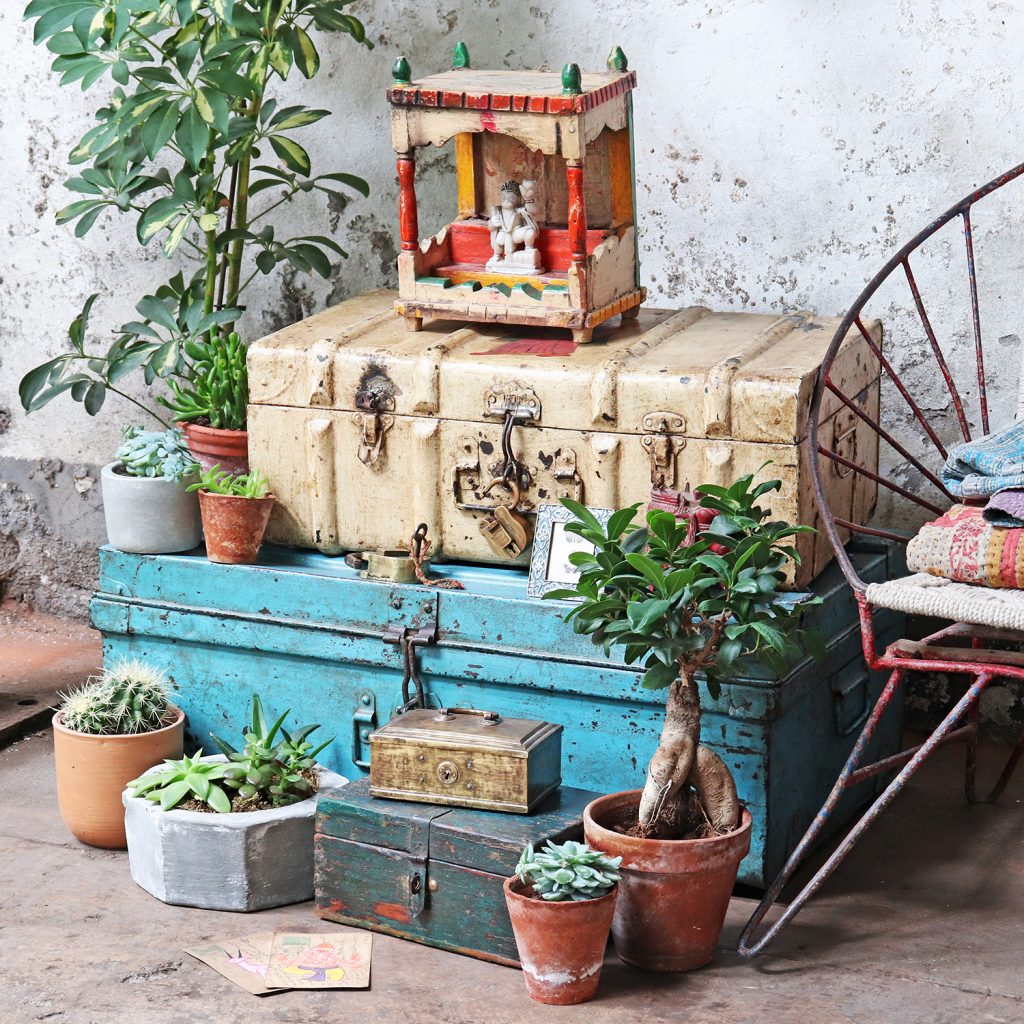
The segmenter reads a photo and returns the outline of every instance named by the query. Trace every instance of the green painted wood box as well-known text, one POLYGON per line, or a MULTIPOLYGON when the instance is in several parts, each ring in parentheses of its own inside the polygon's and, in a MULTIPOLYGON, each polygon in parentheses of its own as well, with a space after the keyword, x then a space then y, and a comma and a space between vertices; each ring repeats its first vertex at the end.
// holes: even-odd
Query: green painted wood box
POLYGON ((504 880, 512 874, 525 844, 583 838, 582 812, 598 794, 565 786, 529 816, 373 798, 366 778, 347 786, 323 791, 318 797, 315 844, 315 894, 317 915, 327 920, 369 929, 515 967, 519 960, 502 889, 504 880))

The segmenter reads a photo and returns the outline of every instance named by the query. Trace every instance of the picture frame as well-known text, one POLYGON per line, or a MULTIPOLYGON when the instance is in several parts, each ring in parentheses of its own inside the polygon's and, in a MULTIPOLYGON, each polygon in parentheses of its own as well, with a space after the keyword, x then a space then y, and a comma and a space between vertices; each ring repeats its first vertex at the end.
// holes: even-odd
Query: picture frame
MULTIPOLYGON (((581 573, 581 569, 568 563, 568 555, 574 551, 594 551, 594 546, 584 539, 565 531, 565 526, 576 520, 572 512, 561 504, 538 505, 534 540, 527 585, 527 595, 532 598, 540 598, 548 592, 574 585, 581 573)), ((603 526, 607 526, 614 509, 588 508, 603 526)))

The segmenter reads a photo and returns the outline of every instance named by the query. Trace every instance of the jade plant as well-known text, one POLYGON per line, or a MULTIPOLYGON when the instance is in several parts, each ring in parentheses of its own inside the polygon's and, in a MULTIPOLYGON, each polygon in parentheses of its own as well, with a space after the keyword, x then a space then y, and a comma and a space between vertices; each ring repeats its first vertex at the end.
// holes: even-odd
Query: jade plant
POLYGON ((201 359, 190 347, 229 332, 243 310, 243 293, 254 278, 283 266, 288 273, 332 274, 332 259, 348 255, 334 240, 323 235, 278 235, 272 222, 296 196, 317 194, 330 202, 333 214, 344 210, 352 193, 369 194, 365 180, 340 170, 313 175, 310 156, 300 140, 303 132, 329 115, 329 111, 281 101, 277 93, 291 74, 311 80, 322 66, 314 36, 321 32, 342 33, 370 48, 362 22, 346 10, 354 0, 31 0, 24 16, 34 20, 34 42, 48 46, 61 84, 90 89, 110 77, 96 108, 94 122, 69 155, 76 172, 64 184, 81 198, 57 212, 57 223, 73 224, 76 237, 84 237, 108 212, 133 218, 140 246, 159 243, 163 255, 189 264, 135 304, 139 316, 121 326, 105 350, 87 345, 88 320, 96 295, 90 296, 69 329, 69 349, 29 371, 20 384, 20 399, 30 413, 66 391, 95 416, 109 393, 119 394, 168 426, 161 416, 123 388, 122 378, 141 369, 147 386, 159 380, 191 381, 202 374, 201 359))
POLYGON ((802 612, 818 599, 795 600, 779 592, 787 560, 799 565, 799 554, 789 541, 812 528, 773 521, 759 499, 782 486, 777 479, 756 484, 751 474, 726 487, 705 484, 697 489, 695 504, 681 521, 668 511, 648 511, 644 525, 635 524, 640 504, 614 512, 605 527, 586 507, 564 498, 563 502, 577 520, 565 527, 594 547, 569 556, 581 572, 574 587, 551 592, 545 597, 579 601, 565 616, 577 633, 586 635, 607 654, 619 647, 627 664, 642 666, 644 688, 668 690, 661 739, 648 767, 635 834, 646 837, 667 838, 726 833, 738 826, 740 809, 733 775, 716 753, 700 743, 700 675, 713 699, 719 695, 721 681, 743 657, 756 656, 779 672, 805 650, 818 654, 821 640, 800 625, 802 612))
POLYGON ((164 431, 148 431, 138 426, 129 426, 122 429, 123 442, 116 452, 116 457, 128 475, 138 477, 163 478, 180 482, 197 474, 199 468, 188 448, 181 431, 175 428, 164 431))
POLYGON ((232 474, 220 469, 219 463, 202 472, 199 480, 189 485, 188 490, 193 491, 201 490, 212 494, 248 498, 261 498, 269 495, 269 485, 265 477, 260 471, 255 469, 243 474, 232 474))
POLYGON ((523 883, 530 886, 545 901, 579 901, 599 898, 611 891, 620 879, 619 869, 622 857, 611 858, 581 842, 568 841, 562 844, 547 843, 542 851, 536 853, 531 843, 524 849, 515 872, 523 883))
POLYGON ((168 725, 175 712, 171 706, 168 680, 164 673, 140 661, 124 659, 105 670, 102 675, 63 695, 59 708, 65 726, 73 731, 94 735, 130 735, 154 731, 168 725))

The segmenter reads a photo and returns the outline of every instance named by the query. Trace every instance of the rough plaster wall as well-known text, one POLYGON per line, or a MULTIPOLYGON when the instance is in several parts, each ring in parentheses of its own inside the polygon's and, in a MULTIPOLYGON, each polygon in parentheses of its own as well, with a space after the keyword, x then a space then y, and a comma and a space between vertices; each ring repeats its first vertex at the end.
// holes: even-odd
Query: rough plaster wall
MULTIPOLYGON (((473 3, 364 1, 356 5, 378 47, 369 53, 342 37, 320 40, 324 70, 312 84, 293 78, 287 96, 334 110, 334 116, 306 134, 315 169, 359 172, 372 183, 372 196, 338 212, 307 196, 289 210, 296 233, 328 230, 352 253, 329 282, 272 274, 249 293, 246 326, 252 338, 366 287, 393 283, 395 182, 383 93, 395 55, 405 52, 416 74, 443 69, 456 39, 466 39, 476 66, 601 66, 611 44, 620 43, 641 77, 635 101, 643 274, 655 303, 753 311, 807 309, 839 315, 895 248, 955 199, 1019 160, 1016 134, 1023 83, 1016 72, 1024 15, 1021 3, 867 0, 856 3, 734 2, 559 0, 533 5, 500 0, 473 3)), ((6 481, 0 512, 0 550, 17 534, 21 553, 7 574, 8 589, 54 607, 82 609, 93 544, 102 530, 96 518, 96 467, 111 456, 120 423, 134 419, 131 408, 115 399, 96 421, 67 400, 27 419, 17 405, 16 383, 26 369, 60 349, 67 324, 91 290, 102 293, 92 316, 96 338, 131 315, 132 301, 162 280, 168 269, 155 246, 141 253, 127 220, 102 220, 83 242, 53 224, 53 212, 70 199, 62 187, 68 149, 87 126, 98 91, 59 90, 14 3, 0 6, 0 31, 10 63, 0 85, 0 124, 5 186, 0 192, 0 224, 6 233, 8 258, 0 273, 0 472, 6 481), (75 546, 84 568, 75 581, 43 582, 46 544, 75 546), (55 501, 25 485, 30 474, 63 496, 55 501), (54 460, 67 470, 40 476, 38 460, 54 460), (28 523, 39 542, 22 542, 28 523)), ((975 220, 984 331, 994 367, 994 419, 1011 416, 1017 391, 1020 204, 990 202, 975 220)), ((917 269, 938 332, 955 365, 967 368, 971 343, 959 236, 931 244, 917 269)), ((941 383, 922 351, 908 291, 893 286, 870 311, 885 320, 893 360, 920 389, 921 403, 953 431, 941 383)), ((425 235, 452 213, 451 147, 423 154, 419 167, 421 227, 425 235)), ((887 396, 890 421, 915 440, 920 433, 887 396)), ((886 501, 880 515, 894 522, 906 516, 886 501)))

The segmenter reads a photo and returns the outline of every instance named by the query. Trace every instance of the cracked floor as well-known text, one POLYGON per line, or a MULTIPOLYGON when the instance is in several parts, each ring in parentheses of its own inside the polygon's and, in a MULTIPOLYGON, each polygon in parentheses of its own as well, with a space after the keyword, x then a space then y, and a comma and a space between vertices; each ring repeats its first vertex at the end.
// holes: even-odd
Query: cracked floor
MULTIPOLYGON (((182 951, 207 939, 262 930, 330 930, 306 904, 245 917, 166 906, 133 885, 125 854, 85 848, 66 833, 56 807, 50 733, 41 731, 0 751, 0 789, 4 793, 0 832, 0 1022, 74 1024, 316 1024, 346 1020, 417 1024, 526 1024, 584 1018, 591 1024, 680 1022, 704 1024, 945 1024, 1024 1021, 1024 932, 1019 923, 1024 904, 1024 772, 994 807, 968 806, 962 798, 961 750, 940 751, 766 956, 749 965, 729 950, 754 903, 734 898, 719 956, 710 968, 684 977, 645 975, 622 966, 610 952, 597 1000, 583 1008, 550 1008, 529 1002, 517 971, 375 935, 372 988, 368 991, 288 992, 262 998, 247 995, 182 951)), ((982 764, 991 771, 998 752, 989 750, 982 764)))

